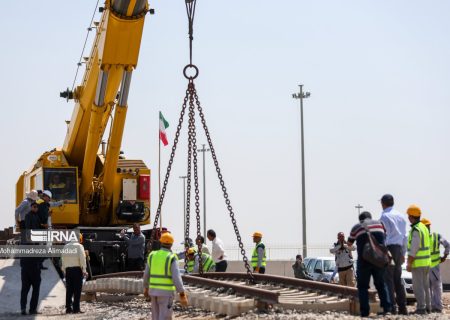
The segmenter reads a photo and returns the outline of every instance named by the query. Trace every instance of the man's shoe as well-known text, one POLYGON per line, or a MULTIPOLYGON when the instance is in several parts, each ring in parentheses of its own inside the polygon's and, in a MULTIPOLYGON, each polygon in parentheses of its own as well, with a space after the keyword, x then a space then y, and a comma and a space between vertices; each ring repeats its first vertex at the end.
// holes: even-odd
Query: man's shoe
POLYGON ((405 308, 400 308, 398 312, 399 315, 407 315, 409 314, 407 308, 406 310, 406 306, 405 308))
POLYGON ((41 312, 39 312, 36 310, 30 310, 29 313, 31 315, 41 314, 41 312))
POLYGON ((22 310, 21 311, 22 316, 23 315, 27 315, 26 310, 24 309, 22 310))
POLYGON ((415 314, 420 315, 426 315, 427 313, 428 312, 424 309, 419 309, 421 310, 417 310, 413 313, 415 314))
POLYGON ((431 312, 434 313, 441 313, 444 311, 437 309, 432 309, 431 312))
POLYGON ((66 309, 66 314, 70 314, 74 312, 73 311, 72 309, 66 309))
POLYGON ((83 314, 84 312, 85 311, 77 310, 75 311, 73 311, 73 313, 78 314, 83 314))

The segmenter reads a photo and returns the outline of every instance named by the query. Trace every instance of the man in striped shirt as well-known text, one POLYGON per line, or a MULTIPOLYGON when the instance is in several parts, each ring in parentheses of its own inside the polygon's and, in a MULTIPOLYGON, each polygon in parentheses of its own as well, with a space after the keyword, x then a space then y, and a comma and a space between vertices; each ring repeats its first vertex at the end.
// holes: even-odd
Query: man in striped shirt
POLYGON ((364 211, 359 216, 360 223, 356 224, 352 229, 347 243, 351 246, 356 241, 358 257, 357 262, 357 284, 360 306, 360 313, 361 317, 368 317, 370 313, 369 297, 368 292, 371 275, 373 277, 373 281, 379 296, 380 304, 383 309, 385 314, 391 311, 392 306, 388 294, 387 288, 384 282, 384 268, 380 268, 368 262, 363 259, 363 250, 365 245, 369 240, 366 228, 380 245, 385 245, 385 231, 383 226, 379 220, 373 220, 370 212, 364 211))

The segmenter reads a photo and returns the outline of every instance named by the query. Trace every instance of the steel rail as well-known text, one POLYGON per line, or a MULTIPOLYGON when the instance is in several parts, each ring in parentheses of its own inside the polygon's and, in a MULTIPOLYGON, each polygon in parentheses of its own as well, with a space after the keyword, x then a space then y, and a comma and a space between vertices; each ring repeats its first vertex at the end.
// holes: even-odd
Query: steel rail
MULTIPOLYGON (((241 285, 224 282, 216 279, 247 281, 248 277, 247 273, 234 273, 212 272, 210 273, 204 273, 202 277, 199 274, 187 275, 182 276, 185 283, 189 283, 214 287, 222 287, 231 288, 239 293, 246 294, 259 297, 265 301, 269 300, 278 301, 279 294, 275 292, 263 289, 255 288, 250 285, 241 285)), ((320 282, 287 277, 263 274, 254 274, 255 283, 267 282, 280 285, 292 286, 297 288, 313 290, 330 293, 331 294, 358 298, 358 289, 356 288, 320 282)), ((143 271, 129 271, 92 276, 92 280, 104 278, 133 277, 138 279, 143 277, 143 271)), ((375 301, 377 294, 375 290, 369 290, 369 301, 375 301)))
POLYGON ((111 273, 93 276, 92 277, 91 279, 93 280, 105 278, 119 278, 117 277, 126 278, 142 278, 143 276, 143 271, 130 271, 126 272, 123 272, 111 273))
MULTIPOLYGON (((305 289, 316 290, 323 292, 326 292, 337 295, 348 296, 354 298, 358 298, 358 290, 357 288, 338 285, 308 280, 263 274, 254 273, 253 275, 256 283, 263 282, 267 282, 291 286, 305 289)), ((235 279, 240 280, 248 280, 248 275, 245 273, 232 273, 212 272, 210 273, 204 273, 202 277, 229 280, 235 279)), ((369 301, 376 301, 376 290, 369 290, 369 301)))
MULTIPOLYGON (((237 293, 248 296, 255 299, 272 304, 275 304, 279 302, 279 294, 280 293, 264 289, 257 288, 250 286, 230 283, 222 281, 217 280, 209 279, 195 275, 182 275, 183 282, 189 284, 207 286, 207 287, 228 288, 233 289, 237 293)), ((244 275, 248 277, 246 273, 244 275)))

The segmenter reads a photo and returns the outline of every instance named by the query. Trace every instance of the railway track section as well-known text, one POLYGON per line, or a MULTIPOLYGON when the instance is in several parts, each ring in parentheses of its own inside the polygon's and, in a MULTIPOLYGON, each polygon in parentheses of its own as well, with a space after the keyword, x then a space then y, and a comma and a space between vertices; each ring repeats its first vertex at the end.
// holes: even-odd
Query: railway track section
MULTIPOLYGON (((275 307, 279 309, 314 312, 335 311, 346 311, 352 314, 359 313, 358 294, 357 289, 331 284, 278 276, 254 274, 254 283, 249 283, 247 273, 206 273, 201 276, 199 274, 183 275, 183 281, 188 292, 190 305, 219 314, 224 314, 230 316, 236 316, 256 308, 263 309, 275 307)), ((123 272, 92 277, 94 282, 90 281, 85 285, 84 292, 125 292, 138 294, 142 292, 142 279, 138 284, 134 278, 142 278, 142 272, 123 272)), ((375 290, 369 290, 369 297, 372 311, 377 311, 379 308, 375 290)))

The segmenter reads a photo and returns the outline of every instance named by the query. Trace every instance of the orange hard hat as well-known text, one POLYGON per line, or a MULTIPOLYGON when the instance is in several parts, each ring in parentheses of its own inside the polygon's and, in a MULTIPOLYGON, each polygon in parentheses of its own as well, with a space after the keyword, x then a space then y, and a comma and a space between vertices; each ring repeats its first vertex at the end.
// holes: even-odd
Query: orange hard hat
POLYGON ((407 210, 407 214, 410 216, 415 217, 420 217, 421 215, 421 209, 416 205, 410 205, 407 210))
POLYGON ((422 218, 421 221, 421 223, 425 225, 426 226, 427 226, 431 225, 431 221, 425 218, 422 218))
POLYGON ((188 255, 195 254, 196 250, 195 252, 195 249, 192 247, 188 249, 188 255))
POLYGON ((174 238, 171 233, 167 232, 166 232, 161 235, 160 242, 163 244, 173 244, 174 242, 174 238))
POLYGON ((253 235, 253 237, 257 237, 262 238, 263 236, 261 232, 254 232, 253 235))

